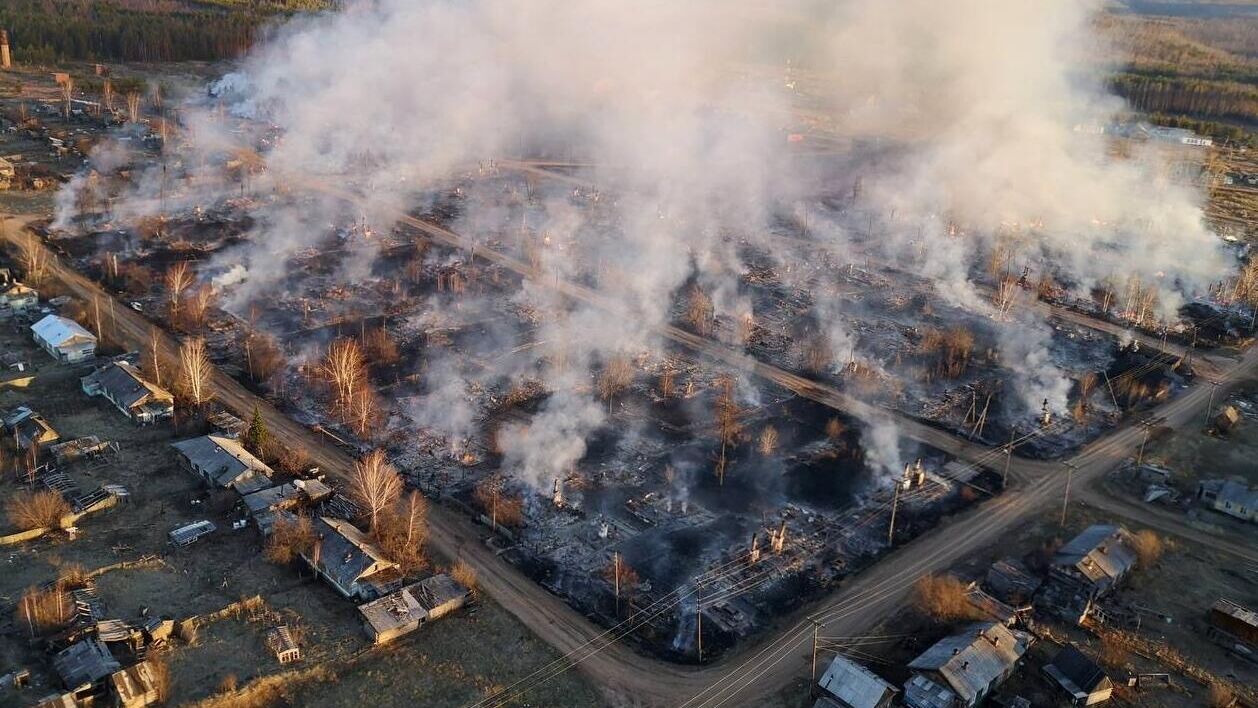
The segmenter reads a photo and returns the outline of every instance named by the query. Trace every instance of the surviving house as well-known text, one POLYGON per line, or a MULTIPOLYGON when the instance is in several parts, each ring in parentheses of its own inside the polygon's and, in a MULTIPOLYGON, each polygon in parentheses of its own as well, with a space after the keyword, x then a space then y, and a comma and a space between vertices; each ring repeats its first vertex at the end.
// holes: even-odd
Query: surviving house
POLYGON ((838 706, 842 708, 885 708, 893 703, 897 690, 888 683, 864 667, 841 655, 836 655, 821 678, 818 684, 825 694, 822 699, 828 699, 828 706, 838 706))
POLYGON ((57 315, 49 314, 31 326, 35 341, 47 352, 59 361, 70 363, 77 363, 93 358, 96 352, 97 338, 74 321, 57 315))
POLYGON ((1202 504, 1212 509, 1245 521, 1258 522, 1258 489, 1252 488, 1242 482, 1230 478, 1199 481, 1197 495, 1202 504))
POLYGON ((1044 666, 1044 674, 1069 697, 1070 706, 1090 706, 1110 701, 1114 688, 1111 680, 1099 666, 1073 646, 1068 645, 1059 651, 1052 661, 1044 666))
POLYGON ((914 708, 952 708, 956 706, 970 707, 977 705, 1014 672, 1033 640, 1029 634, 1008 628, 995 621, 971 624, 961 633, 942 639, 907 665, 914 675, 905 683, 904 703, 914 708))
POLYGON ((233 489, 243 495, 258 491, 272 486, 271 477, 273 473, 270 467, 247 451, 238 441, 214 435, 208 435, 171 444, 180 454, 181 462, 187 469, 199 475, 211 486, 233 489))
POLYGON ((1046 608, 1067 619, 1078 621, 1082 619, 1092 601, 1107 595, 1135 568, 1138 558, 1131 533, 1121 526, 1097 524, 1086 529, 1058 550, 1051 563, 1048 579, 1039 596, 1046 608))
POLYGON ((438 618, 464 605, 470 592, 446 574, 439 574, 408 586, 396 592, 359 606, 364 622, 364 628, 375 644, 382 644, 414 631, 421 625, 438 618))
POLYGON ((38 292, 34 289, 19 282, 15 282, 4 286, 0 286, 0 308, 7 308, 10 312, 19 314, 27 312, 38 307, 38 292))
POLYGON ((54 444, 60 440, 60 434, 38 413, 32 412, 14 423, 12 427, 15 442, 20 449, 27 450, 33 447, 42 448, 54 444))
POLYGON ((345 597, 369 601, 400 589, 402 576, 398 565, 387 558, 364 534, 348 521, 321 516, 314 523, 316 538, 312 548, 301 556, 311 567, 345 597))
POLYGON ((174 412, 174 397, 168 391, 146 380, 135 366, 124 361, 110 363, 81 379, 82 390, 89 396, 101 396, 110 401, 117 409, 137 423, 146 424, 172 417, 174 412))
POLYGON ((287 483, 245 495, 242 500, 248 513, 263 534, 268 536, 281 512, 287 512, 300 507, 316 504, 330 497, 332 493, 332 489, 319 480, 310 480, 298 479, 287 483))

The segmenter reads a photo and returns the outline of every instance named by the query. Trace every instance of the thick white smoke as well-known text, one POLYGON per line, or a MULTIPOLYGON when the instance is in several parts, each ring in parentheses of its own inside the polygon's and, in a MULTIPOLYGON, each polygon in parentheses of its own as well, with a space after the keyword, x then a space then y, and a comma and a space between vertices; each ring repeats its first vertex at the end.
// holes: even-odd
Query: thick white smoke
MULTIPOLYGON (((545 278, 598 272, 599 291, 618 308, 614 314, 564 301, 538 283, 528 283, 519 297, 564 313, 540 324, 541 352, 564 363, 559 379, 625 352, 657 347, 651 327, 668 321, 675 295, 692 277, 711 293, 718 313, 737 318, 753 310, 737 288, 739 238, 774 253, 773 219, 815 191, 816 181, 788 157, 787 134, 799 126, 799 109, 821 114, 845 136, 870 139, 890 155, 875 166, 845 155, 846 164, 869 169, 858 206, 876 214, 883 255, 936 280, 938 295, 963 307, 986 307, 970 281, 1001 225, 1020 224, 1018 263, 1051 257, 1057 277, 1082 290, 1105 278, 1136 275, 1165 289, 1164 304, 1192 294, 1226 268, 1215 238, 1202 224, 1198 193, 1160 181, 1141 162, 1110 159, 1101 138, 1076 126, 1105 125, 1121 104, 1100 89, 1103 77, 1079 61, 1101 0, 906 0, 888 1, 624 0, 361 0, 339 12, 293 21, 211 91, 232 112, 275 124, 279 137, 264 150, 270 176, 252 189, 311 180, 347 181, 367 195, 363 218, 410 206, 414 195, 482 162, 529 154, 572 154, 593 165, 593 179, 614 189, 614 238, 577 240, 590 216, 561 199, 543 199, 540 221, 528 227, 582 247, 542 253, 545 278), (787 60, 793 60, 809 96, 802 101, 782 78, 787 60)), ((500 439, 509 468, 544 487, 584 454, 584 439, 605 417, 586 385, 564 381, 529 428, 506 429, 500 439)), ((311 233, 346 216, 335 200, 278 198, 259 214, 251 251, 245 253, 252 292, 262 292, 282 276, 283 256, 312 242, 311 233)), ((1047 357, 1043 327, 1012 321, 997 342, 1024 403, 1065 408, 1066 380, 1047 357)), ((202 154, 229 152, 234 139, 216 124, 213 110, 185 116, 202 154)), ((852 345, 836 301, 814 292, 822 332, 841 358, 852 345)), ((870 435, 875 463, 893 471, 900 463, 888 424, 875 422, 870 435)), ((461 398, 462 384, 447 381, 433 387, 433 404, 461 398)), ((824 222, 811 229, 842 249, 846 231, 824 222)), ((459 228, 495 231, 485 212, 472 212, 459 228)), ((142 181, 132 201, 151 213, 153 181, 142 181)), ((451 434, 465 434, 472 420, 465 413, 451 419, 451 434)), ((432 369, 457 378, 457 366, 432 369)))

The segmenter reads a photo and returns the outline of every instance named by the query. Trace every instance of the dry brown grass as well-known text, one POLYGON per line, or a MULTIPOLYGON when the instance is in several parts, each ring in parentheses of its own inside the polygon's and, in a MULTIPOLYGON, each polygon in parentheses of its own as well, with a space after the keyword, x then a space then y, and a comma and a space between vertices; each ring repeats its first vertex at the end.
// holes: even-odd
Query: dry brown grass
POLYGON ((966 597, 966 585, 953 576, 924 575, 917 580, 913 588, 913 603, 919 611, 937 620, 947 622, 979 618, 979 614, 966 597))
POLYGON ((31 493, 25 492, 14 495, 5 504, 6 514, 11 524, 21 531, 41 528, 54 529, 60 527, 62 518, 71 512, 70 506, 59 493, 50 490, 31 493))
POLYGON ((473 593, 477 592, 478 580, 478 576, 476 571, 464 560, 460 560, 450 569, 450 576, 458 583, 473 593))
POLYGON ((324 664, 312 667, 265 676, 257 679, 230 692, 223 692, 188 705, 192 708, 266 708, 287 703, 292 696, 292 691, 303 684, 336 681, 336 673, 324 664))
POLYGON ((157 657, 151 657, 145 661, 149 665, 152 675, 159 702, 166 702, 172 697, 171 690, 171 673, 168 662, 165 658, 157 657))
POLYGON ((1128 651, 1123 642, 1111 634, 1106 633, 1101 635, 1100 649, 1098 655, 1098 662, 1108 669, 1116 671, 1121 669, 1126 665, 1128 657, 1128 651))
POLYGON ((1208 705, 1212 708, 1230 708, 1236 704, 1236 697, 1230 689, 1217 685, 1213 685, 1210 689, 1208 705))
POLYGON ((1164 540, 1155 532, 1150 530, 1143 530, 1133 534, 1133 546, 1137 556, 1139 567, 1147 569, 1155 565, 1163 555, 1165 548, 1164 540))

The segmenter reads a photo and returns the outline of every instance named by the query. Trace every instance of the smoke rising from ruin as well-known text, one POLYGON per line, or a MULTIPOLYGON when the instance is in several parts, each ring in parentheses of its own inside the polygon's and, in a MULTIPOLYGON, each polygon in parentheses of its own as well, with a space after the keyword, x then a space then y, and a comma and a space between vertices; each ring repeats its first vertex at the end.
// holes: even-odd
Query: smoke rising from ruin
MULTIPOLYGON (((1080 64, 1098 0, 836 2, 717 0, 625 2, 621 0, 379 1, 349 3, 342 12, 295 20, 246 57, 239 71, 213 87, 232 112, 268 121, 279 129, 264 151, 269 171, 249 187, 259 193, 294 179, 356 179, 369 199, 361 217, 387 228, 385 213, 412 205, 416 195, 489 160, 533 154, 571 155, 590 165, 594 180, 617 190, 600 223, 565 200, 544 197, 528 228, 581 248, 542 248, 537 282, 528 282, 517 297, 556 313, 539 324, 540 355, 565 366, 545 365, 552 394, 531 426, 508 426, 498 436, 508 469, 543 489, 585 454, 585 438, 605 420, 605 408, 579 380, 596 364, 621 353, 660 349, 651 328, 671 322, 674 297, 693 280, 709 294, 716 315, 755 317, 750 302, 739 296, 740 240, 774 253, 775 218, 815 191, 818 176, 794 163, 787 148, 798 96, 780 79, 787 59, 805 73, 828 121, 846 135, 878 137, 890 147, 876 165, 845 157, 868 173, 854 208, 871 213, 871 240, 891 263, 936 280, 935 295, 954 305, 991 312, 971 280, 999 236, 1016 244, 1015 259, 1082 293, 1106 279, 1137 275, 1160 288, 1167 311, 1225 271, 1227 264, 1201 218, 1200 195, 1162 179, 1148 162, 1112 160, 1091 127, 1105 125, 1123 106, 1101 89, 1103 79, 1080 64), (615 313, 564 301, 544 281, 592 272, 615 313), (589 232, 613 223, 614 235, 597 240, 589 232)), ((245 262, 250 277, 234 299, 257 297, 283 278, 283 256, 310 244, 313 230, 345 219, 344 207, 329 200, 277 198, 260 212, 251 243, 229 257, 245 262)), ((1064 412, 1069 379, 1047 358, 1045 324, 1018 317, 1002 324, 997 343, 1023 406, 1033 412, 1044 398, 1064 412)), ((456 403, 463 388, 458 367, 440 362, 429 370, 444 377, 427 403, 449 406, 457 415, 419 417, 457 437, 468 434, 471 413, 456 403)), ((840 364, 859 340, 839 322, 844 305, 824 292, 813 293, 820 328, 840 364)), ((191 138, 204 155, 229 150, 233 141, 206 110, 186 112, 191 138)), ((158 174, 151 169, 114 209, 127 215, 156 214, 158 174)), ((871 460, 898 472, 899 454, 889 422, 874 421, 871 460)), ((849 234, 833 215, 818 211, 811 231, 843 251, 849 234)), ((455 227, 475 237, 502 227, 485 214, 470 209, 455 227)), ((362 259, 355 262, 354 278, 370 278, 362 259)))

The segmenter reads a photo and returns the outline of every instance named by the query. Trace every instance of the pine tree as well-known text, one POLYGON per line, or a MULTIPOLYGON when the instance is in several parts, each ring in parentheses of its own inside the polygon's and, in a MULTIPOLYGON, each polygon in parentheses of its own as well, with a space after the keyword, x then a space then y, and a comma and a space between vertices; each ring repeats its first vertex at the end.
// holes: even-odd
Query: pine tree
POLYGON ((269 438, 269 434, 264 420, 257 406, 255 405, 250 422, 245 432, 243 441, 245 448, 255 455, 261 456, 269 438))

